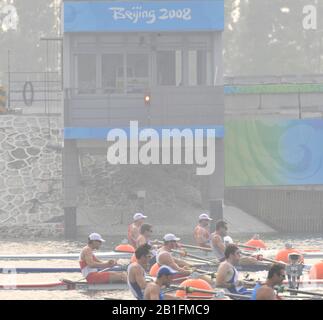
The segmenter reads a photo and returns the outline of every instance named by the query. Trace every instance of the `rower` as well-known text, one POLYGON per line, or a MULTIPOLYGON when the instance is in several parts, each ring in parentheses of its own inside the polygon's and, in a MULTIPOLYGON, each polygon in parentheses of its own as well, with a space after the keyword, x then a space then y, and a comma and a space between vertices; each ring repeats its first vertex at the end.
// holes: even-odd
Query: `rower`
POLYGON ((241 253, 239 248, 234 244, 228 244, 226 248, 224 253, 225 257, 225 261, 220 264, 217 273, 216 282, 216 286, 220 288, 226 288, 230 293, 239 294, 246 294, 248 293, 247 289, 242 286, 244 284, 238 280, 239 276, 238 272, 235 267, 239 262, 241 253))
MULTIPOLYGON (((211 246, 215 255, 215 257, 220 261, 218 262, 223 262, 225 259, 225 254, 224 256, 225 249, 228 244, 233 243, 233 241, 231 237, 227 235, 227 231, 228 229, 227 224, 224 220, 219 220, 216 224, 215 231, 211 236, 211 246)), ((244 257, 240 257, 239 264, 242 265, 257 264, 258 262, 256 258, 249 256, 242 256, 244 257)))
POLYGON ((280 264, 273 264, 270 268, 268 272, 267 280, 264 284, 258 283, 256 285, 252 293, 251 300, 280 300, 274 289, 275 286, 281 285, 286 276, 285 267, 284 265, 280 264))
POLYGON ((190 264, 187 263, 179 259, 174 258, 171 254, 172 249, 173 250, 178 249, 178 242, 181 238, 177 238, 174 234, 166 234, 163 239, 164 243, 162 247, 157 251, 156 261, 160 266, 164 265, 168 266, 179 273, 184 276, 189 276, 192 272, 190 264))
POLYGON ((215 231, 211 236, 211 246, 216 257, 222 263, 225 259, 225 254, 224 256, 225 248, 224 237, 226 237, 228 228, 227 229, 227 224, 224 220, 219 220, 216 224, 215 231))
MULTIPOLYGON (((166 234, 163 239, 165 244, 157 251, 156 261, 160 266, 165 265, 176 271, 182 276, 187 276, 192 275, 194 267, 188 263, 179 259, 175 258, 171 255, 172 250, 178 249, 178 242, 181 238, 177 238, 174 234, 166 234)), ((206 281, 211 284, 213 283, 211 278, 206 275, 201 275, 197 277, 206 281)))
POLYGON ((134 296, 138 300, 143 300, 144 289, 146 288, 146 281, 145 276, 149 266, 149 261, 151 258, 151 247, 148 243, 138 247, 135 252, 136 262, 132 263, 128 266, 128 273, 127 282, 130 290, 134 296))
POLYGON ((174 300, 177 298, 171 295, 164 294, 161 290, 163 286, 169 287, 172 281, 172 276, 176 275, 177 273, 176 271, 167 266, 161 266, 157 274, 157 277, 155 281, 147 284, 144 294, 144 300, 174 300))
POLYGON ((102 269, 111 268, 117 265, 116 260, 111 260, 107 262, 102 262, 94 255, 94 251, 99 249, 103 242, 106 242, 102 238, 100 234, 96 233, 91 233, 88 238, 88 244, 82 250, 80 254, 80 260, 79 262, 82 274, 88 283, 107 283, 122 282, 126 282, 126 272, 120 272, 106 271, 100 272, 98 268, 102 269))
POLYGON ((151 224, 147 224, 145 223, 141 225, 140 230, 140 234, 138 238, 137 237, 136 246, 137 248, 145 244, 149 244, 152 248, 151 247, 152 258, 150 262, 150 266, 151 266, 156 263, 157 246, 153 246, 153 243, 151 237, 153 232, 151 224))
POLYGON ((136 245, 137 249, 138 247, 147 243, 150 245, 151 245, 151 238, 150 240, 153 230, 152 231, 152 226, 153 225, 144 223, 144 224, 141 225, 140 229, 140 233, 136 241, 136 245))
POLYGON ((208 214, 204 213, 199 216, 199 222, 197 226, 195 227, 194 232, 194 238, 196 242, 199 247, 209 248, 211 247, 210 242, 211 241, 210 236, 209 224, 213 219, 210 218, 208 214))
POLYGON ((128 226, 128 243, 134 247, 135 249, 136 247, 136 242, 138 237, 140 233, 140 228, 144 221, 147 217, 141 213, 135 213, 133 217, 133 223, 128 226))

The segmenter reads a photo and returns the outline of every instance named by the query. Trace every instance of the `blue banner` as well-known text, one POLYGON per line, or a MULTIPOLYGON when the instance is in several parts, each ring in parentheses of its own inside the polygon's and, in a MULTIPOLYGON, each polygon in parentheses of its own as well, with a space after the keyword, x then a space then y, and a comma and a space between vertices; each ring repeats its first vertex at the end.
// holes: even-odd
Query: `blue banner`
POLYGON ((219 31, 224 29, 224 0, 201 0, 199 1, 129 1, 125 2, 119 1, 68 2, 64 2, 64 32, 121 32, 152 31, 219 31))

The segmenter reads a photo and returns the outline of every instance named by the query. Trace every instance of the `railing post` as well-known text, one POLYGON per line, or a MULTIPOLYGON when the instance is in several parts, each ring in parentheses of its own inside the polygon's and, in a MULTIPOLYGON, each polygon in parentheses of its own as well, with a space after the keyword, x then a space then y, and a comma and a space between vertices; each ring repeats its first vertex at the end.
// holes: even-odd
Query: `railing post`
POLYGON ((298 91, 298 99, 299 113, 299 119, 302 119, 302 110, 301 103, 300 88, 298 91))

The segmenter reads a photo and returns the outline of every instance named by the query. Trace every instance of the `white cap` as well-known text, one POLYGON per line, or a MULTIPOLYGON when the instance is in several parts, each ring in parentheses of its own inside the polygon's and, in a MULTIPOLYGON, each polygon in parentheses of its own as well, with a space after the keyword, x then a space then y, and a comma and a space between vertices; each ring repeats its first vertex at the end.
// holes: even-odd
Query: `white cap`
POLYGON ((207 220, 211 221, 214 220, 210 218, 208 214, 204 213, 199 216, 199 220, 207 220))
POLYGON ((90 239, 88 240, 94 241, 98 241, 105 242, 104 238, 103 240, 100 234, 96 233, 91 233, 88 238, 90 239))
POLYGON ((135 215, 134 213, 133 220, 136 221, 142 219, 144 219, 148 217, 146 216, 141 213, 136 213, 135 215))
POLYGON ((226 243, 230 243, 228 244, 233 243, 234 243, 232 238, 229 236, 225 236, 223 239, 223 241, 226 243))
POLYGON ((172 241, 179 241, 180 239, 181 238, 177 238, 174 234, 166 234, 163 239, 165 242, 172 241))

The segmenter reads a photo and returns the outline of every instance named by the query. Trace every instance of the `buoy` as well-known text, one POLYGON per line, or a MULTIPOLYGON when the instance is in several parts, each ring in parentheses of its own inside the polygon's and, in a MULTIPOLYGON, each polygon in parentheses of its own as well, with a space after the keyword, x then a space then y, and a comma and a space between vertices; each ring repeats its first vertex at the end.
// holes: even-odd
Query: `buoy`
POLYGON ((301 256, 301 260, 302 264, 304 262, 304 258, 300 251, 296 249, 292 248, 286 248, 277 252, 276 257, 275 255, 275 260, 277 261, 281 261, 287 263, 289 263, 289 260, 288 255, 292 253, 296 253, 300 255, 301 256))
POLYGON ((309 278, 312 279, 323 279, 323 261, 322 261, 313 265, 310 270, 309 274, 309 278))
POLYGON ((134 247, 129 244, 121 244, 117 246, 114 250, 114 251, 119 252, 121 252, 134 253, 135 251, 134 247))
MULTIPOLYGON (((199 289, 208 290, 212 291, 214 289, 205 280, 199 279, 187 279, 180 284, 180 287, 193 287, 199 289)), ((206 293, 196 292, 188 293, 184 290, 177 290, 176 293, 176 297, 188 298, 187 297, 187 296, 192 297, 196 296, 197 297, 201 297, 210 298, 214 297, 212 293, 206 293)))
MULTIPOLYGON (((255 239, 253 238, 251 239, 245 243, 245 245, 255 247, 261 249, 267 249, 267 247, 265 243, 265 242, 260 239, 255 239)), ((255 250, 257 249, 248 248, 243 249, 246 250, 255 250)))
POLYGON ((135 254, 133 254, 133 256, 131 258, 130 262, 132 263, 137 262, 137 260, 135 254))
POLYGON ((156 277, 157 277, 157 273, 158 273, 160 267, 158 263, 156 263, 153 265, 152 266, 149 273, 151 275, 149 276, 156 277))

